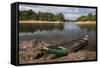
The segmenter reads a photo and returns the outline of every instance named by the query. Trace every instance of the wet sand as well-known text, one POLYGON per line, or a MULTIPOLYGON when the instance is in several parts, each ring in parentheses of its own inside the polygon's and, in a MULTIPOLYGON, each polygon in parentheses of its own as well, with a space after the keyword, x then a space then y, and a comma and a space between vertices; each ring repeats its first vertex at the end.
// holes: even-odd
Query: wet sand
POLYGON ((76 24, 88 25, 91 24, 96 24, 96 21, 78 21, 80 22, 76 22, 76 24))
MULTIPOLYGON (((44 56, 37 59, 36 58, 39 53, 41 53, 41 51, 39 51, 39 48, 41 48, 45 45, 51 44, 49 43, 50 41, 50 39, 48 43, 48 41, 39 40, 38 42, 37 39, 33 39, 33 40, 26 41, 24 40, 20 42, 19 47, 19 62, 20 64, 35 63, 41 63, 52 62, 56 62, 71 61, 75 61, 90 60, 95 60, 96 58, 96 51, 95 50, 91 51, 85 49, 85 48, 80 50, 76 52, 71 53, 67 55, 63 56, 59 58, 51 59, 54 55, 52 54, 48 54, 45 58, 44 56)), ((57 43, 57 41, 53 42, 52 40, 52 44, 57 43)))
POLYGON ((37 23, 37 24, 40 23, 44 23, 42 24, 49 23, 54 23, 52 24, 57 23, 63 23, 65 22, 57 21, 39 21, 31 20, 27 20, 25 21, 19 21, 19 23, 26 23, 30 24, 34 23, 32 24, 37 23))

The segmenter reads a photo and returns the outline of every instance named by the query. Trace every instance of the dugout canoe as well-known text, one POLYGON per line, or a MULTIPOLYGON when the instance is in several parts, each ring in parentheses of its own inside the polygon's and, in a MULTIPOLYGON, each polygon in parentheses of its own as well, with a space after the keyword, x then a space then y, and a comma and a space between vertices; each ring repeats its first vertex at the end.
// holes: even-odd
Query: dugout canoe
POLYGON ((48 53, 49 54, 67 54, 71 52, 75 52, 87 46, 88 42, 88 35, 86 35, 86 36, 80 39, 68 42, 65 41, 61 43, 54 46, 46 46, 42 49, 40 50, 43 51, 44 51, 48 53))

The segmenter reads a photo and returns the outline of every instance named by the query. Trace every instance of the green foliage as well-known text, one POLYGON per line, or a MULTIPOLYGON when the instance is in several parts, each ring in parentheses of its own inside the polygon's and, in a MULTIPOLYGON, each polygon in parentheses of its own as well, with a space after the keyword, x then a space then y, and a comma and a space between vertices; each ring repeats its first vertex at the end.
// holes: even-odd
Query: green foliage
POLYGON ((64 20, 64 15, 62 13, 56 14, 58 15, 51 13, 47 12, 43 13, 45 12, 40 12, 40 11, 37 13, 32 10, 29 10, 25 11, 19 11, 19 20, 37 20, 50 21, 64 21, 65 19, 64 20))
POLYGON ((95 21, 96 19, 96 15, 94 15, 90 13, 86 16, 82 16, 80 17, 75 21, 95 21))

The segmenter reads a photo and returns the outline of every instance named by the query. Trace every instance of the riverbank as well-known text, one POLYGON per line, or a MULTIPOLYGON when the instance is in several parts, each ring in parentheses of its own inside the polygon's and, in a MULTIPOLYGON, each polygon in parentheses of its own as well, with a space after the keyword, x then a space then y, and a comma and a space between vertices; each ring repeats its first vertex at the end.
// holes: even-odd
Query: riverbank
POLYGON ((90 60, 95 60, 96 58, 96 51, 91 51, 83 49, 80 50, 76 52, 73 52, 69 54, 58 58, 53 59, 51 58, 55 55, 51 54, 48 54, 46 58, 45 56, 41 56, 40 55, 41 51, 39 49, 44 47, 42 46, 45 46, 50 45, 50 44, 44 41, 35 39, 33 39, 29 41, 21 41, 19 45, 19 62, 20 64, 35 63, 44 63, 48 62, 46 63, 51 62, 56 62, 71 61, 75 61, 90 60), (39 58, 38 59, 39 56, 41 57, 39 58))
POLYGON ((79 21, 75 23, 78 24, 87 25, 90 24, 96 24, 96 21, 79 21))
POLYGON ((32 20, 28 20, 26 21, 19 21, 19 23, 30 23, 28 24, 37 23, 63 23, 65 22, 57 21, 40 21, 32 20))

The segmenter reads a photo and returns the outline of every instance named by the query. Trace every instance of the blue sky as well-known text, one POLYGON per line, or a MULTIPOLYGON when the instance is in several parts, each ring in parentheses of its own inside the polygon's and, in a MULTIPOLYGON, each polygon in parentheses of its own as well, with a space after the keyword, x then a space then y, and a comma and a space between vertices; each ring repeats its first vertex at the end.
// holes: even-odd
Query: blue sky
POLYGON ((20 4, 19 6, 19 10, 23 11, 24 10, 30 10, 30 9, 36 12, 40 12, 38 11, 44 12, 48 12, 56 14, 60 13, 64 13, 63 14, 65 18, 65 19, 74 20, 81 16, 82 15, 88 15, 88 13, 96 14, 94 13, 96 13, 96 9, 92 8, 84 8, 70 7, 64 7, 52 6, 48 6, 34 5, 28 5, 20 4))

